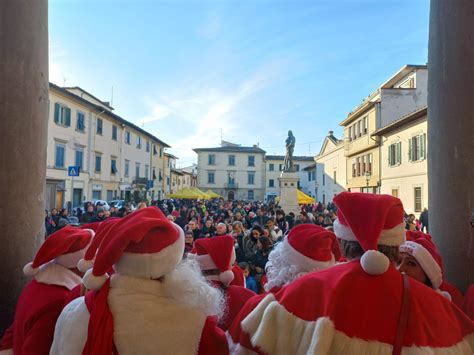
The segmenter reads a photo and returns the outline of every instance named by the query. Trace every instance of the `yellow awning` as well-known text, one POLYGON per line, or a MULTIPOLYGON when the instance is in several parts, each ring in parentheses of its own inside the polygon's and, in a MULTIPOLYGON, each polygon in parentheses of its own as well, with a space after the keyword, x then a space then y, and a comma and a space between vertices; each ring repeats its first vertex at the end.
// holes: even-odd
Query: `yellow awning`
MULTIPOLYGON (((297 192, 297 196, 298 204, 313 204, 315 203, 315 199, 312 197, 306 194, 300 190, 298 188, 297 192)), ((280 196, 279 195, 276 199, 277 203, 280 199, 280 196)))
POLYGON ((196 187, 192 187, 191 190, 192 191, 202 196, 203 199, 210 199, 211 197, 210 195, 204 192, 198 188, 196 187))
POLYGON ((205 193, 211 197, 212 198, 222 198, 222 196, 216 193, 210 189, 205 192, 205 193))
POLYGON ((167 197, 169 198, 173 198, 192 199, 203 199, 204 197, 196 192, 191 190, 190 188, 184 188, 180 190, 173 194, 168 194, 167 197))

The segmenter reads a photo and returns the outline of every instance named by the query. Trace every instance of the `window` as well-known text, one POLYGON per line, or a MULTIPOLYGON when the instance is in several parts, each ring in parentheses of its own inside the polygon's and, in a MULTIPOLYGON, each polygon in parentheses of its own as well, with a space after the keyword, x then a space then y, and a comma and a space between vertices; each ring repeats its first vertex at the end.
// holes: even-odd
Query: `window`
POLYGON ((125 143, 129 145, 131 144, 131 133, 129 131, 125 131, 125 143))
POLYGON ((95 171, 96 173, 100 173, 101 171, 101 156, 100 154, 96 154, 95 159, 95 171))
POLYGON ((93 200, 99 200, 103 199, 101 197, 101 191, 99 190, 93 190, 92 195, 93 200))
POLYGON ((310 171, 308 171, 308 181, 311 181, 312 176, 312 172, 310 171))
POLYGON ((142 145, 142 143, 141 136, 139 136, 137 135, 136 143, 136 147, 137 149, 141 149, 142 145))
POLYGON ((124 176, 127 177, 129 176, 129 166, 130 164, 129 160, 125 160, 124 169, 124 176))
POLYGON ((163 155, 163 148, 160 147, 160 159, 163 155))
POLYGON ((234 187, 235 187, 235 173, 233 172, 228 172, 228 186, 229 188, 234 187))
POLYGON ((391 193, 391 195, 398 198, 399 196, 399 189, 397 188, 392 188, 391 193))
POLYGON ((326 199, 325 194, 322 194, 322 199, 324 201, 322 201, 324 205, 326 203, 326 199))
POLYGON ((248 156, 248 166, 252 166, 251 167, 255 166, 255 156, 248 156))
POLYGON ((103 134, 103 120, 99 118, 97 118, 96 134, 101 135, 103 134))
POLYGON ((147 141, 146 144, 146 152, 150 152, 150 142, 147 141))
POLYGON ((152 179, 155 180, 157 179, 156 172, 156 170, 154 166, 152 169, 152 179))
POLYGON ((85 130, 85 118, 84 113, 80 112, 77 112, 76 130, 80 132, 84 132, 85 130))
POLYGON ((111 174, 116 174, 118 172, 117 168, 116 159, 117 158, 113 157, 111 159, 111 174))
POLYGON ((409 139, 409 160, 412 161, 417 161, 421 160, 426 159, 426 134, 420 134, 409 139))
POLYGON ((158 153, 157 149, 155 144, 153 144, 153 155, 157 155, 158 153))
POLYGON ((112 128, 112 140, 118 141, 117 140, 117 135, 118 129, 116 125, 113 125, 112 128))
POLYGON ((297 171, 298 172, 300 168, 299 164, 295 164, 294 167, 296 172, 297 171))
POLYGON ((325 186, 325 175, 323 172, 322 179, 322 185, 325 186))
POLYGON ((209 154, 208 157, 208 165, 215 165, 215 154, 209 154))
POLYGON ((65 164, 65 145, 60 143, 56 143, 55 150, 55 167, 58 168, 64 168, 65 164))
POLYGON ((269 165, 269 171, 274 171, 274 165, 275 164, 271 163, 269 165))
POLYGON ((333 171, 333 180, 334 184, 337 184, 337 171, 333 171))
POLYGON ((357 172, 356 169, 357 171, 356 164, 356 159, 353 159, 352 164, 352 177, 356 177, 357 176, 357 172))
POLYGON ((367 118, 368 120, 367 116, 363 118, 363 134, 366 134, 368 131, 367 118))
POLYGON ((248 177, 247 181, 248 185, 253 185, 255 182, 255 173, 253 172, 248 172, 248 177))
POLYGON ((359 158, 356 158, 356 174, 357 176, 361 176, 361 157, 357 157, 359 158))
POLYGON ((170 186, 170 179, 171 178, 167 177, 167 186, 170 186))
POLYGON ((149 166, 147 165, 145 165, 145 178, 148 179, 149 179, 149 166))
POLYGON ((81 149, 76 149, 75 154, 75 165, 78 166, 80 171, 82 171, 83 167, 83 150, 81 149))
POLYGON ((352 141, 352 132, 353 128, 351 125, 349 128, 349 141, 352 141))
POLYGON ((357 125, 357 137, 361 137, 362 133, 361 126, 361 121, 358 121, 356 125, 357 125))
POLYGON ((279 164, 279 171, 282 171, 283 169, 283 164, 279 164))
POLYGON ((315 170, 311 172, 312 176, 312 179, 310 180, 315 181, 316 179, 316 171, 315 170))
POLYGON ((365 174, 366 170, 366 156, 362 156, 361 159, 361 176, 363 176, 365 174))
POLYGON ((273 189, 274 185, 274 179, 269 179, 269 187, 272 187, 273 189))
POLYGON ((389 166, 395 166, 400 164, 401 162, 401 142, 397 142, 392 144, 388 146, 388 162, 389 166))
POLYGON ((421 212, 422 210, 422 188, 420 187, 414 187, 414 204, 415 212, 421 212))
POLYGON ((229 155, 228 158, 228 165, 231 166, 235 166, 235 155, 229 155))
POLYGON ((252 190, 248 190, 248 198, 249 200, 253 200, 254 198, 254 191, 252 190))
POLYGON ((208 172, 208 183, 210 184, 214 184, 215 182, 215 173, 213 172, 208 172))
POLYGON ((140 176, 140 163, 136 163, 135 172, 135 177, 138 179, 140 176))
POLYGON ((65 106, 55 102, 54 121, 56 124, 61 125, 68 127, 70 126, 70 123, 71 109, 65 106))

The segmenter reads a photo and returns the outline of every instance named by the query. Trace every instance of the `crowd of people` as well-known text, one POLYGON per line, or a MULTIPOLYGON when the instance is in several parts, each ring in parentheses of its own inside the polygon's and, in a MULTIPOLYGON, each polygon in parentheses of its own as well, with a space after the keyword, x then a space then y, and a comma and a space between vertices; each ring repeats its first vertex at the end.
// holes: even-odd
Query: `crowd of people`
POLYGON ((47 216, 45 222, 54 226, 32 262, 24 267, 24 273, 32 278, 21 294, 12 326, 3 334, 1 351, 17 354, 278 354, 435 354, 474 354, 474 285, 464 294, 445 280, 441 255, 428 231, 427 211, 423 211, 419 223, 404 211, 400 200, 393 196, 344 192, 335 197, 333 203, 302 206, 299 214, 286 213, 273 203, 216 200, 212 201, 178 200, 159 201, 149 208, 145 203, 127 211, 105 210, 89 205, 80 218, 81 227, 60 220, 69 221, 67 210, 47 216))

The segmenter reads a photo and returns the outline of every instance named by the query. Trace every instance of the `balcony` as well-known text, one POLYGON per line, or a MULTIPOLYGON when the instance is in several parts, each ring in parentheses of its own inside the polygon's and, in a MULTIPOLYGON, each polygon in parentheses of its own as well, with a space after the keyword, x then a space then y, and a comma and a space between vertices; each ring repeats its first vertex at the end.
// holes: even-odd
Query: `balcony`
POLYGON ((238 188, 238 184, 234 182, 230 182, 226 183, 224 187, 228 189, 236 189, 238 188))
POLYGON ((144 178, 138 177, 133 180, 133 184, 136 185, 141 185, 146 186, 147 184, 147 180, 148 182, 147 178, 143 177, 144 178))

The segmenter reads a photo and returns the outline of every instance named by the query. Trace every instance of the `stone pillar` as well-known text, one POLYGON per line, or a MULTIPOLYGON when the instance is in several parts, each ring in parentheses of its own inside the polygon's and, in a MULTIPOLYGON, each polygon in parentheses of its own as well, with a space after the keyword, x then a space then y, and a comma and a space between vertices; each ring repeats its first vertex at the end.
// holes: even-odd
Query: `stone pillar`
POLYGON ((282 172, 279 178, 280 186, 280 196, 279 205, 287 215, 291 212, 293 212, 296 218, 300 213, 300 208, 298 203, 297 194, 297 190, 298 182, 299 178, 295 172, 282 172))
POLYGON ((431 0, 429 44, 428 115, 428 167, 429 189, 429 214, 430 230, 441 251, 444 262, 447 280, 455 284, 464 291, 469 284, 474 282, 474 231, 469 224, 471 211, 474 207, 474 0, 431 0))
POLYGON ((0 334, 11 321, 17 299, 25 282, 22 271, 23 266, 31 260, 44 237, 44 199, 43 194, 45 182, 48 106, 48 0, 1 0, 0 9, 0 129, 2 135, 0 142, 0 194, 2 201, 0 212, 0 243, 1 247, 0 264, 0 334))

